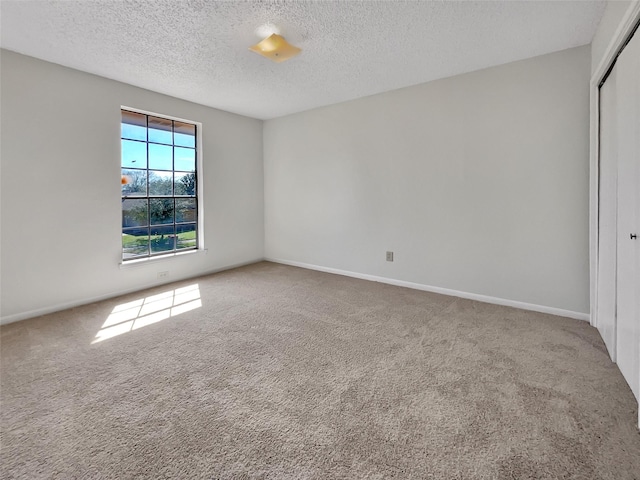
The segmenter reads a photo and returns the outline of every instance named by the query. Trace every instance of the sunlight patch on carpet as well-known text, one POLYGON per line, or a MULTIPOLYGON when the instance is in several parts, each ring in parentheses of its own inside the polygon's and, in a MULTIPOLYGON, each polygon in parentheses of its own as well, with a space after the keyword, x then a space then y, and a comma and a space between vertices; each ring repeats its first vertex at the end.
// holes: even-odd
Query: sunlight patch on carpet
POLYGON ((201 307, 202 303, 198 283, 188 286, 139 299, 116 306, 103 324, 92 343, 96 343, 164 320, 201 307))

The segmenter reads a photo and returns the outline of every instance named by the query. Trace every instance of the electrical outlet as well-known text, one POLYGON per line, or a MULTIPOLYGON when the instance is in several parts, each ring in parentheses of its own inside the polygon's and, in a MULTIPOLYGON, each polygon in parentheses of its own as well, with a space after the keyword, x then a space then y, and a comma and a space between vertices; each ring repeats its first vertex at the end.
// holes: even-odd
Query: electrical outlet
POLYGON ((169 272, 167 271, 161 271, 163 272, 158 272, 157 277, 159 278, 163 278, 168 276, 169 272))
POLYGON ((395 261, 394 260, 394 253, 391 251, 387 251, 386 254, 386 261, 391 262, 395 261))

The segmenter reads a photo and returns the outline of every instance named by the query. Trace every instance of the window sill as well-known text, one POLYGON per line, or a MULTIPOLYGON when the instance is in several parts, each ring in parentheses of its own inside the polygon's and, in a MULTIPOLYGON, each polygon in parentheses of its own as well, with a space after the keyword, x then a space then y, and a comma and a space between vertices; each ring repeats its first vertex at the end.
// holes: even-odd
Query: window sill
POLYGON ((125 261, 121 261, 119 264, 119 268, 126 268, 145 265, 153 263, 161 262, 171 258, 195 255, 205 255, 208 253, 208 249, 203 249, 191 250, 183 252, 178 252, 167 254, 125 261))

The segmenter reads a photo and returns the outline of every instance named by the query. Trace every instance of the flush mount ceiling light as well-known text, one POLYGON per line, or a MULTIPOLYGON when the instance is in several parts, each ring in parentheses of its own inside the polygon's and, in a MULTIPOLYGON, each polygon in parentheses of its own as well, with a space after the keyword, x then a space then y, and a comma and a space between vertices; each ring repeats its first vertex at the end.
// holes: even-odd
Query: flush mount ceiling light
POLYGON ((248 48, 251 50, 275 62, 279 63, 298 55, 302 50, 290 44, 281 36, 275 33, 274 33, 257 44, 248 48))

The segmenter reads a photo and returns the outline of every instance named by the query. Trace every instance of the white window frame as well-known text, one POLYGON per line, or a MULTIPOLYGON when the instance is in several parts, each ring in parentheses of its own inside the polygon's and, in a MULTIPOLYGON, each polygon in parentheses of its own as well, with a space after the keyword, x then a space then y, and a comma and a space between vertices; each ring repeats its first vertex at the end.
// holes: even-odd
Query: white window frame
MULTIPOLYGON (((196 199, 198 216, 197 221, 197 233, 196 237, 197 241, 196 249, 181 251, 176 251, 168 253, 126 260, 122 259, 122 239, 120 242, 120 267, 132 266, 167 260, 170 258, 178 257, 202 253, 206 254, 204 228, 204 200, 203 178, 204 174, 203 161, 203 145, 202 136, 203 126, 201 122, 183 118, 150 111, 125 105, 121 105, 118 114, 120 119, 122 110, 130 111, 136 113, 192 124, 196 126, 196 199)), ((120 162, 119 171, 121 171, 122 165, 120 157, 120 162)), ((122 141, 121 135, 118 139, 120 145, 122 141)), ((122 232, 122 225, 120 222, 120 235, 122 232)))

